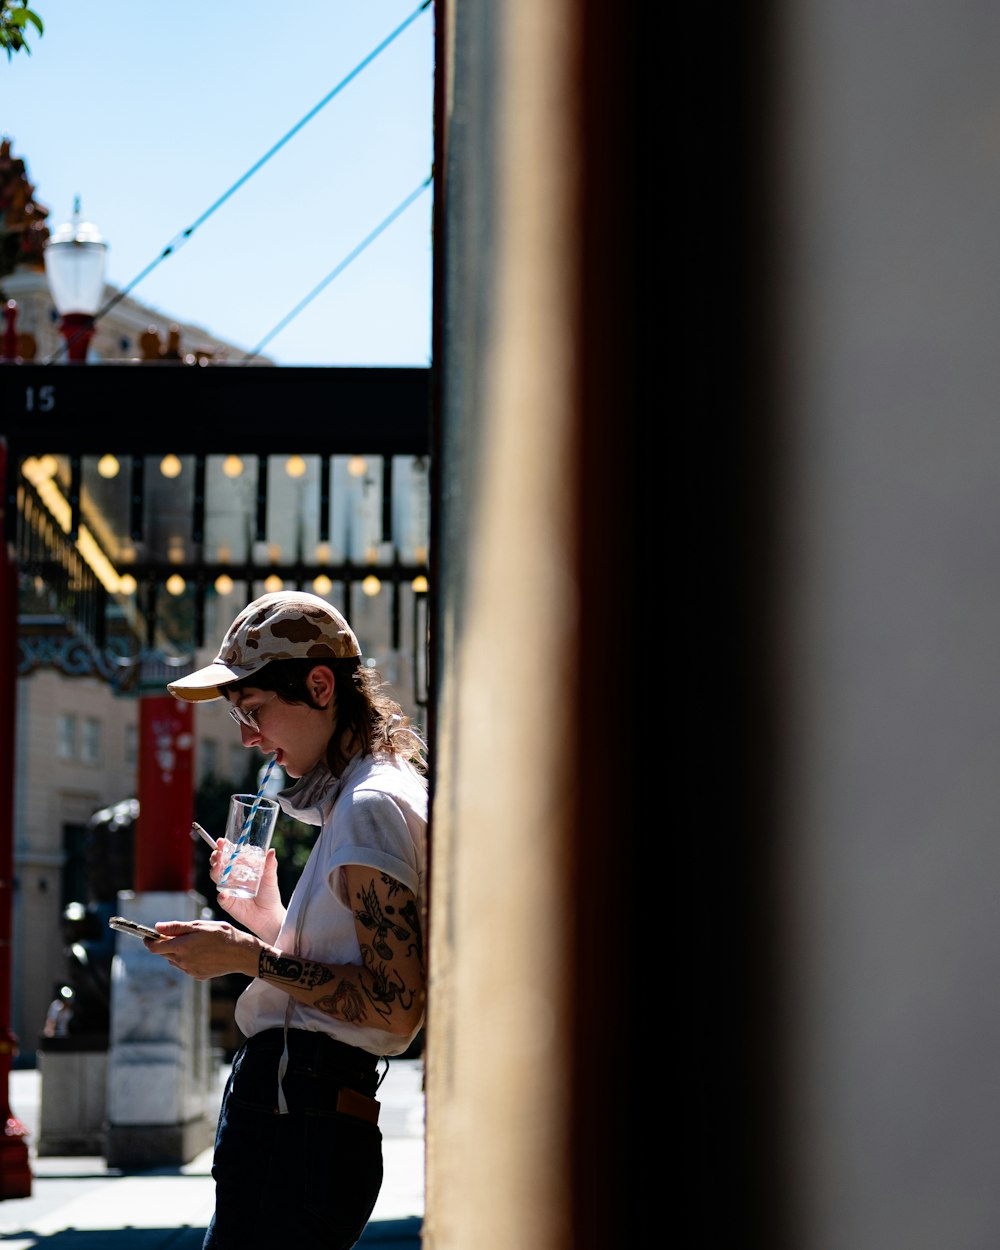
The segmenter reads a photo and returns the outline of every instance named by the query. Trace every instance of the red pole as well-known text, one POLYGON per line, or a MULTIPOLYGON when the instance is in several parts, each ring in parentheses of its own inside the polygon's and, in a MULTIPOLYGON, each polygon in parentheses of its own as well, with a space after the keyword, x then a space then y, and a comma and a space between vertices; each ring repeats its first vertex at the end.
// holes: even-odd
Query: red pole
POLYGON ((86 361, 89 344, 95 333, 95 317, 89 314, 69 313, 62 316, 60 330, 66 342, 68 358, 71 363, 82 363, 86 361))
POLYGON ((7 444, 0 437, 0 706, 0 883, 0 1115, 3 1119, 3 1132, 0 1136, 0 1200, 31 1196, 32 1185, 25 1126, 12 1113, 9 1103, 9 1081, 12 1061, 17 1049, 17 1039, 10 1028, 12 975, 11 947, 12 931, 15 759, 15 739, 17 680, 18 585, 16 561, 7 543, 3 523, 7 503, 6 494, 7 444))
POLYGON ((140 717, 138 782, 139 814, 135 831, 134 888, 137 892, 157 891, 186 892, 194 887, 193 845, 190 834, 193 817, 193 707, 164 694, 163 696, 142 696, 140 700, 140 717))
POLYGON ((4 309, 5 327, 3 332, 2 347, 2 357, 5 362, 11 362, 15 360, 18 354, 18 336, 16 327, 17 315, 17 303, 13 300, 8 300, 4 309))

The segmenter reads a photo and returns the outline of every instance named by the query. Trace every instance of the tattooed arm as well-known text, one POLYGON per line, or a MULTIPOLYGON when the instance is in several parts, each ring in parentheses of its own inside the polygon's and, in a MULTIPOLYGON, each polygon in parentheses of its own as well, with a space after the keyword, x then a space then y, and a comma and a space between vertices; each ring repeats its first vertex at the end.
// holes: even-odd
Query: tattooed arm
POLYGON ((407 1036, 423 1018, 426 992, 422 935, 414 894, 394 879, 367 867, 351 865, 344 869, 363 961, 362 966, 325 964, 293 956, 280 955, 271 947, 261 946, 256 975, 281 988, 297 1000, 319 1009, 336 1019, 407 1036))
POLYGON ((346 868, 346 878, 362 956, 362 965, 329 965, 293 956, 279 954, 271 947, 260 948, 256 975, 288 992, 293 998, 317 1008, 336 1019, 403 1035, 412 1032, 423 1016, 425 1000, 425 977, 421 930, 414 895, 393 878, 357 865, 346 868))
POLYGON ((426 989, 423 938, 414 894, 394 879, 369 867, 349 865, 344 870, 362 957, 362 965, 328 964, 284 954, 252 935, 221 921, 160 922, 156 927, 163 936, 175 940, 154 942, 147 948, 200 981, 232 971, 257 976, 281 988, 297 1001, 316 1007, 336 1019, 404 1036, 414 1031, 424 1016, 426 989))

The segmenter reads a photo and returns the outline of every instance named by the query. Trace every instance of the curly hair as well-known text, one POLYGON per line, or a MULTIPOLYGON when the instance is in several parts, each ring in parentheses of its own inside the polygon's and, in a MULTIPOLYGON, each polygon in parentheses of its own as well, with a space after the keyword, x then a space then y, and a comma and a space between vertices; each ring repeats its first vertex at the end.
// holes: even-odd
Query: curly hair
POLYGON ((327 765, 338 776, 349 762, 341 744, 353 739, 360 742, 364 753, 401 755, 426 773, 426 743, 397 702, 384 692, 382 674, 365 666, 358 656, 337 659, 293 659, 272 661, 250 676, 225 685, 226 694, 248 687, 272 691, 285 703, 319 707, 309 690, 308 677, 313 668, 323 665, 333 672, 336 684, 336 721, 327 748, 327 765))

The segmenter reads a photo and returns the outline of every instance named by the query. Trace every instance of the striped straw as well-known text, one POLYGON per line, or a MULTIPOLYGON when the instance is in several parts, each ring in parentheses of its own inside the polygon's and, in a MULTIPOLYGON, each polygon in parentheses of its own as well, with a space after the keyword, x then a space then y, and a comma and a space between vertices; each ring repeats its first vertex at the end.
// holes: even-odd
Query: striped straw
POLYGON ((276 760, 276 756, 272 755, 268 762, 257 793, 253 803, 244 823, 240 836, 235 845, 232 854, 219 882, 220 888, 224 885, 233 867, 239 853, 248 838, 251 825, 265 791, 267 783, 276 760))

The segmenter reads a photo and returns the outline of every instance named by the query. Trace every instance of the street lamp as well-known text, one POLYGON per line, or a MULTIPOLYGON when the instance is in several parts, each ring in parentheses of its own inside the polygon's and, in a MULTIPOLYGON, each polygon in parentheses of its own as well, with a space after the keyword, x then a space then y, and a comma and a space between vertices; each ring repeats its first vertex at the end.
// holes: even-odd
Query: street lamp
POLYGON ((94 321, 103 297, 107 245, 94 223, 80 221, 80 196, 74 199, 73 220, 60 226, 50 236, 43 251, 46 274, 53 299, 61 318, 60 329, 66 343, 69 361, 83 364, 94 329, 94 321))

